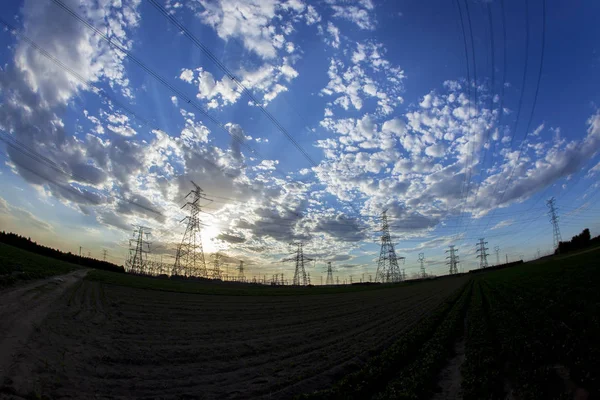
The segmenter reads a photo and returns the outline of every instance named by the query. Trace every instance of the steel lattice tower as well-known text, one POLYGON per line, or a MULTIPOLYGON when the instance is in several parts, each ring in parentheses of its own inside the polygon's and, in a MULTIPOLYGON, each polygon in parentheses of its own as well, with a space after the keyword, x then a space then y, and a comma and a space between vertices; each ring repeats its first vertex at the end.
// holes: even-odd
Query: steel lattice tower
POLYGON ((457 266, 459 262, 459 256, 455 253, 459 252, 457 248, 456 250, 454 245, 450 245, 452 246, 449 246, 449 250, 446 250, 446 253, 450 253, 450 255, 446 257, 449 261, 448 260, 447 265, 449 265, 449 274, 458 274, 458 270, 457 266))
POLYGON ((332 269, 331 262, 328 262, 327 265, 327 272, 326 285, 333 285, 334 283, 333 274, 332 269))
POLYGON ((221 261, 222 255, 218 252, 213 255, 213 269, 211 274, 211 278, 214 279, 221 279, 223 278, 221 268, 221 261))
POLYGON ((558 223, 559 219, 556 208, 556 201, 554 197, 553 197, 547 201, 547 205, 550 209, 548 213, 551 222, 553 226, 553 237, 554 249, 557 250, 562 239, 558 223))
POLYGON ((305 268, 304 263, 308 261, 314 261, 303 254, 303 242, 295 242, 290 245, 297 246, 297 249, 295 257, 289 258, 283 261, 295 261, 295 270, 293 279, 292 284, 305 286, 309 284, 309 278, 307 275, 305 268))
POLYGON ((497 261, 497 265, 500 265, 499 257, 500 247, 495 245, 494 250, 496 254, 497 261))
POLYGON ((424 258, 425 260, 424 253, 419 253, 418 258, 420 263, 420 267, 421 277, 424 278, 426 277, 426 272, 424 264, 424 258))
POLYGON ((477 244, 478 248, 476 250, 477 254, 477 258, 481 259, 480 260, 480 268, 483 268, 488 267, 488 263, 487 259, 488 253, 486 251, 490 249, 484 246, 489 243, 485 241, 484 238, 480 238, 478 243, 477 244))
POLYGON ((150 229, 142 226, 136 226, 133 233, 134 239, 130 239, 129 242, 130 247, 129 250, 129 259, 126 264, 128 268, 128 272, 139 274, 146 273, 147 256, 150 250, 150 243, 146 240, 143 239, 145 234, 147 239, 150 234, 150 229))
POLYGON ((382 214, 382 230, 381 247, 375 281, 385 283, 398 282, 402 280, 402 277, 394 247, 389 230, 389 225, 387 219, 386 210, 382 214))
POLYGON ((186 195, 186 199, 192 195, 192 200, 185 203, 181 208, 188 207, 191 213, 180 222, 187 220, 187 227, 181 242, 178 246, 175 263, 172 270, 172 275, 181 276, 196 276, 207 277, 207 272, 201 237, 201 222, 199 216, 201 209, 200 202, 202 199, 209 200, 204 196, 203 191, 197 184, 192 181, 195 188, 186 195))
POLYGON ((244 273, 244 262, 242 259, 238 267, 238 281, 243 282, 245 282, 246 279, 244 273))

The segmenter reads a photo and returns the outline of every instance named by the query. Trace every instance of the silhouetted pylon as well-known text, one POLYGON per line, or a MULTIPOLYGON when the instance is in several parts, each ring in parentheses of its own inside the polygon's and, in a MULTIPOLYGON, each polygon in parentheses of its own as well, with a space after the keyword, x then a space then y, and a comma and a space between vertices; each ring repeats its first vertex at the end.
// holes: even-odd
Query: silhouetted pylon
POLYGON ((150 229, 142 226, 136 226, 133 233, 134 238, 129 241, 130 246, 129 250, 130 254, 129 259, 126 264, 128 271, 132 273, 141 274, 146 272, 147 256, 150 250, 150 243, 146 240, 144 240, 144 234, 147 239, 150 234, 150 229))
POLYGON ((209 200, 204 196, 203 191, 197 184, 191 181, 195 188, 186 195, 186 199, 192 195, 192 200, 185 203, 182 208, 186 207, 189 208, 189 215, 180 222, 187 220, 186 230, 177 250, 175 262, 172 271, 172 275, 181 276, 196 276, 207 277, 207 272, 201 236, 201 231, 200 226, 202 225, 199 216, 201 211, 200 200, 209 200))
POLYGON ((550 217, 550 220, 553 226, 553 239, 554 249, 557 250, 562 239, 558 223, 559 219, 556 208, 556 201, 554 197, 553 197, 547 201, 547 205, 550 209, 548 213, 550 217))
POLYGON ((297 249, 295 253, 295 257, 289 258, 283 261, 295 261, 295 270, 293 279, 292 284, 305 286, 310 284, 305 268, 305 262, 313 260, 303 255, 303 242, 295 242, 290 245, 297 246, 297 249))
POLYGON ((488 263, 487 258, 488 255, 487 250, 490 248, 485 247, 488 242, 485 241, 482 237, 477 244, 478 247, 476 251, 478 253, 477 258, 481 259, 480 260, 480 268, 483 268, 488 267, 488 263))
POLYGON ((387 219, 386 210, 382 214, 382 230, 381 247, 377 270, 376 273, 376 282, 381 282, 385 283, 398 282, 402 280, 402 275, 398 265, 398 261, 391 238, 387 219))
POLYGON ((447 265, 449 265, 449 274, 457 274, 458 270, 457 266, 459 262, 459 257, 456 253, 458 252, 454 245, 450 245, 448 250, 446 250, 446 253, 450 253, 450 255, 446 257, 449 261, 448 260, 447 265))
POLYGON ((333 285, 334 283, 333 275, 332 270, 331 262, 328 262, 327 265, 327 272, 326 285, 333 285))
POLYGON ((244 262, 242 259, 238 267, 238 281, 243 282, 245 281, 244 268, 244 262))

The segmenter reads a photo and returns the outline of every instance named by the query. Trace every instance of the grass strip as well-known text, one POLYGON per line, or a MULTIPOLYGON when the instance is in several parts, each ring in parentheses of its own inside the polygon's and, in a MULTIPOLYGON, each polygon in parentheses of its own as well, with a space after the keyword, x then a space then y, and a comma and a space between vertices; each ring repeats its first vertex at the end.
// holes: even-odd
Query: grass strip
MULTIPOLYGON (((324 286, 274 286, 259 284, 214 281, 205 279, 192 280, 172 279, 161 277, 152 277, 118 273, 101 270, 92 270, 86 275, 86 279, 97 282, 135 288, 184 293, 212 295, 255 296, 291 296, 304 295, 349 293, 376 290, 391 290, 411 285, 410 283, 388 284, 356 285, 324 286)), ((422 282, 421 284, 426 285, 430 282, 422 282)))
POLYGON ((44 278, 56 275, 65 274, 78 269, 82 268, 81 266, 40 255, 8 245, 0 243, 0 287, 4 287, 9 286, 19 281, 38 279, 44 278))
POLYGON ((504 399, 502 375, 502 364, 495 344, 496 340, 492 331, 481 282, 479 279, 474 282, 473 295, 468 310, 467 321, 465 361, 461 367, 463 400, 504 399))
POLYGON ((373 397, 378 400, 397 399, 415 400, 432 397, 436 386, 436 380, 440 371, 446 364, 453 351, 453 346, 457 338, 462 332, 466 310, 472 291, 472 282, 454 305, 430 338, 420 348, 418 358, 396 373, 396 377, 389 382, 384 391, 373 397))

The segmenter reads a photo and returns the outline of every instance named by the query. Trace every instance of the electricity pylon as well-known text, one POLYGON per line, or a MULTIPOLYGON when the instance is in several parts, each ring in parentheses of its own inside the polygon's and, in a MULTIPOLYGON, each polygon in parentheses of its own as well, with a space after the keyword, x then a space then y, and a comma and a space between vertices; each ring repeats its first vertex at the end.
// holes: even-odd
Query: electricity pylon
POLYGON ((446 257, 449 261, 448 260, 447 265, 449 265, 449 272, 452 276, 452 274, 457 274, 458 270, 457 266, 459 262, 459 256, 455 253, 459 252, 457 248, 456 250, 454 245, 450 245, 448 250, 446 250, 446 253, 450 253, 450 255, 446 257))
POLYGON ((103 261, 106 261, 106 259, 108 252, 106 249, 103 249, 102 253, 103 255, 103 261))
POLYGON ((304 263, 308 261, 314 261, 303 254, 303 242, 295 242, 290 244, 297 247, 296 256, 283 260, 286 261, 296 261, 295 270, 293 279, 292 284, 297 286, 300 285, 305 286, 309 284, 309 278, 307 275, 305 268, 304 263))
POLYGON ((211 278, 216 279, 222 279, 221 262, 222 255, 218 252, 213 255, 213 268, 211 276, 211 278))
POLYGON ((333 285, 334 283, 332 269, 331 262, 328 262, 327 265, 327 272, 326 285, 333 285))
POLYGON ((480 268, 483 268, 488 267, 488 263, 487 258, 488 255, 487 250, 489 250, 489 248, 485 247, 488 242, 485 241, 484 238, 480 238, 478 243, 477 244, 478 247, 476 251, 478 253, 476 257, 480 259, 480 268))
POLYGON ((390 236, 389 227, 387 220, 387 210, 382 212, 382 230, 381 247, 376 274, 376 282, 388 283, 401 281, 402 277, 394 247, 390 236))
POLYGON ((550 209, 548 213, 551 222, 553 226, 553 237, 554 249, 557 250, 562 239, 558 223, 559 219, 556 208, 556 201, 554 197, 553 197, 547 201, 547 205, 550 209))
POLYGON ((238 281, 243 282, 245 282, 246 279, 244 273, 244 262, 242 259, 238 267, 238 281))
POLYGON ((150 234, 150 228, 140 226, 136 226, 133 233, 134 238, 129 240, 129 259, 126 264, 128 272, 139 274, 145 273, 147 260, 147 256, 150 250, 150 244, 147 240, 150 234), (146 240, 144 240, 144 235, 146 236, 146 240))
POLYGON ((421 277, 424 278, 426 278, 426 271, 424 265, 424 253, 419 253, 418 257, 420 264, 421 277))
POLYGON ((494 248, 495 254, 496 252, 497 264, 495 265, 499 265, 500 264, 499 260, 499 256, 500 248, 499 246, 495 246, 494 248))
POLYGON ((199 216, 201 211, 200 200, 211 200, 204 196, 203 191, 197 184, 191 181, 195 188, 186 195, 186 199, 192 195, 192 200, 185 203, 181 208, 189 207, 189 215, 180 221, 181 223, 187 219, 187 226, 181 242, 177 250, 175 263, 172 270, 172 275, 181 276, 196 276, 207 277, 207 273, 201 237, 201 231, 200 226, 202 225, 199 216))

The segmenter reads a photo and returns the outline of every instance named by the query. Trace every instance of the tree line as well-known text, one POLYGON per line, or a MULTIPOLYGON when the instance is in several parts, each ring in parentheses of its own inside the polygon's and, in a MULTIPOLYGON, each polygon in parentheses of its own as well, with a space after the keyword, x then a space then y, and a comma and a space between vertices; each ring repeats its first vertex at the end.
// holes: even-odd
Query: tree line
POLYGON ((99 269, 116 272, 125 272, 123 267, 106 261, 99 260, 89 257, 80 256, 70 252, 66 253, 56 249, 39 244, 29 238, 14 233, 2 231, 0 234, 0 242, 31 252, 63 261, 91 268, 99 269))
POLYGON ((582 249, 593 246, 600 245, 600 235, 593 238, 592 239, 589 229, 585 228, 580 234, 573 236, 570 241, 561 241, 558 247, 555 252, 555 254, 562 254, 582 249))

